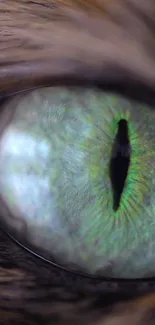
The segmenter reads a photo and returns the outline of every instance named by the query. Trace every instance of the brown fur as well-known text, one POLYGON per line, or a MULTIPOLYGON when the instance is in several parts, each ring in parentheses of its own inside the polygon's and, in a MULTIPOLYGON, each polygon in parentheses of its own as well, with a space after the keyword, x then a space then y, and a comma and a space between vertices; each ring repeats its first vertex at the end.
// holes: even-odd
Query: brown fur
MULTIPOLYGON (((11 93, 43 85, 70 84, 93 86, 97 85, 103 88, 114 88, 130 96, 138 96, 139 100, 154 98, 155 86, 155 5, 154 0, 73 0, 36 0, 32 1, 24 0, 0 0, 0 93, 2 97, 11 93)), ((16 324, 77 325, 83 324, 106 325, 150 325, 155 324, 155 298, 154 289, 150 284, 150 290, 144 281, 142 289, 136 292, 135 283, 123 284, 114 283, 84 278, 63 271, 47 264, 20 248, 1 232, 0 241, 0 325, 16 324)))

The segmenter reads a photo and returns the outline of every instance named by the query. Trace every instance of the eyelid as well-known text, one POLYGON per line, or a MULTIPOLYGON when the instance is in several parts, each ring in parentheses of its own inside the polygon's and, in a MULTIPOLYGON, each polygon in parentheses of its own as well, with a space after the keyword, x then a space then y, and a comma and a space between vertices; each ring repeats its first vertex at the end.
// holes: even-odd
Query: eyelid
POLYGON ((97 69, 92 69, 92 68, 77 60, 66 60, 62 58, 50 61, 33 62, 25 63, 27 62, 17 64, 9 65, 5 67, 0 68, 0 82, 1 94, 6 96, 11 93, 12 94, 30 89, 46 86, 59 86, 73 85, 77 86, 83 84, 91 85, 96 83, 98 79, 93 70, 97 69))
POLYGON ((39 88, 45 87, 64 86, 95 88, 99 88, 104 91, 111 91, 139 101, 143 101, 151 105, 155 105, 155 90, 141 80, 135 80, 131 74, 126 72, 109 59, 106 63, 102 70, 97 64, 91 65, 85 63, 84 61, 64 59, 63 57, 59 59, 53 59, 50 61, 42 61, 22 62, 8 65, 0 68, 0 95, 3 99, 12 96, 39 88))
POLYGON ((102 62, 90 64, 81 59, 68 59, 63 57, 49 60, 36 61, 15 63, 0 67, 0 94, 3 96, 11 95, 28 90, 48 86, 66 86, 99 87, 104 90, 105 89, 120 90, 120 92, 125 91, 129 88, 131 93, 140 86, 144 88, 147 88, 141 80, 137 80, 127 71, 119 65, 119 62, 114 62, 112 58, 109 58, 102 62))

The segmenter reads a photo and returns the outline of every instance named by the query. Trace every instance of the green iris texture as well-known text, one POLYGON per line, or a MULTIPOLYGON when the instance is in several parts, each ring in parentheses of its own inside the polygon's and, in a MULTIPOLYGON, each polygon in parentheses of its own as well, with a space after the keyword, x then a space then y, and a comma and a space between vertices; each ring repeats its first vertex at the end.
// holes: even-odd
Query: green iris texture
POLYGON ((23 234, 28 242, 42 252, 48 253, 59 265, 91 275, 118 278, 141 278, 155 275, 155 126, 155 111, 147 105, 130 100, 118 95, 90 89, 54 87, 40 89, 16 96, 6 103, 0 120, 8 123, 2 123, 0 141, 0 195, 2 200, 9 209, 10 215, 3 213, 5 222, 10 228, 12 234, 16 233, 23 234), (129 166, 118 209, 114 211, 112 184, 110 176, 110 161, 114 156, 113 147, 118 130, 118 122, 125 119, 128 127, 128 135, 131 149, 129 166), (24 225, 26 225, 27 232, 24 234, 24 225))

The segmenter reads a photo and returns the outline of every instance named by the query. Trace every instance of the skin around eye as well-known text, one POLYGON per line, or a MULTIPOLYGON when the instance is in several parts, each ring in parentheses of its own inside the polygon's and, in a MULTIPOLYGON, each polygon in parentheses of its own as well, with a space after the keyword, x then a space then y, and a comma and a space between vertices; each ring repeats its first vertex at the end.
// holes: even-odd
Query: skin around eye
POLYGON ((39 89, 13 98, 5 106, 1 115, 0 134, 0 210, 5 226, 13 237, 19 238, 21 243, 26 242, 28 247, 33 247, 34 252, 40 252, 41 256, 46 257, 62 266, 91 275, 118 278, 141 278, 155 275, 155 210, 154 206, 155 194, 155 175, 154 170, 155 144, 153 140, 155 136, 155 114, 149 107, 113 94, 105 93, 97 90, 55 87, 39 89), (117 163, 119 168, 115 168, 118 155, 124 158, 129 158, 125 176, 121 178, 124 162, 117 163), (123 178, 117 209, 114 203, 114 191, 117 195, 123 178), (117 177, 111 177, 112 170, 117 177), (126 136, 127 142, 123 142, 126 136))

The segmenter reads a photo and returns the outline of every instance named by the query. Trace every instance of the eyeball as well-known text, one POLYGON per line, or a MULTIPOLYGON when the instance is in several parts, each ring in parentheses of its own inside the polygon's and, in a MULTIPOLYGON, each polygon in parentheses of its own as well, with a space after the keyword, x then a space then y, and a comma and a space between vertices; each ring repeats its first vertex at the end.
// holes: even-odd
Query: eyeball
POLYGON ((6 231, 22 245, 41 257, 62 267, 91 276, 99 276, 115 278, 141 278, 155 275, 155 144, 155 115, 153 110, 148 106, 127 99, 117 95, 96 90, 71 87, 50 87, 35 90, 14 96, 4 103, 0 121, 0 206, 1 224, 6 231))

